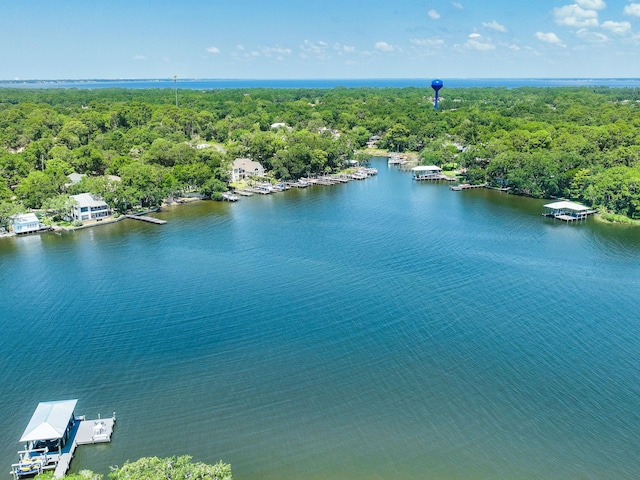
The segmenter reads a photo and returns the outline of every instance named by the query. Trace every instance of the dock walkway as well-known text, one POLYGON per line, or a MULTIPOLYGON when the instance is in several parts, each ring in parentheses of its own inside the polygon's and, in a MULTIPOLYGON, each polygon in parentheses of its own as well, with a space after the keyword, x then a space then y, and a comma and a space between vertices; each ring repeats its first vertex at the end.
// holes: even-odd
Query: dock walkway
POLYGON ((112 418, 89 420, 84 419, 80 420, 69 451, 62 454, 59 458, 54 471, 54 478, 61 478, 65 476, 69 469, 77 446, 82 445, 110 442, 116 422, 115 414, 112 418))
POLYGON ((578 214, 574 214, 560 213, 556 214, 552 213, 544 213, 543 216, 548 217, 567 222, 571 222, 575 221, 584 220, 590 215, 597 213, 597 210, 593 209, 594 210, 588 210, 581 212, 578 214))
POLYGON ((126 218, 143 221, 160 225, 165 223, 166 225, 167 221, 148 216, 142 215, 136 215, 128 214, 123 216, 126 218))
POLYGON ((457 191, 465 190, 468 189, 481 188, 485 188, 487 183, 483 184, 471 184, 465 183, 467 184, 461 184, 454 186, 450 186, 450 190, 457 191))
POLYGON ((457 179, 456 177, 452 177, 442 174, 427 174, 425 175, 417 175, 412 178, 417 181, 456 181, 457 179))

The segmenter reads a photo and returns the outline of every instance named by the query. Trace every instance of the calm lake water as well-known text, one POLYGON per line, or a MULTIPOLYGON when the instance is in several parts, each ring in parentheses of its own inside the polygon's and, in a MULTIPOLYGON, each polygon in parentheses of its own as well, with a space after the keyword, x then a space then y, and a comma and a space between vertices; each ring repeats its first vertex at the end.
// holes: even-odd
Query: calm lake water
POLYGON ((157 215, 169 221, 163 226, 127 221, 76 232, 0 240, 1 343, 0 368, 0 463, 7 472, 21 446, 18 441, 38 401, 79 398, 77 413, 92 416, 118 413, 118 424, 111 445, 80 447, 72 468, 107 472, 110 466, 149 455, 189 454, 204 462, 229 461, 236 480, 364 479, 637 479, 640 461, 640 230, 588 222, 570 225, 541 217, 543 202, 484 190, 453 192, 444 184, 415 183, 408 174, 375 160, 380 175, 364 181, 243 199, 236 204, 205 202, 180 206, 157 215))

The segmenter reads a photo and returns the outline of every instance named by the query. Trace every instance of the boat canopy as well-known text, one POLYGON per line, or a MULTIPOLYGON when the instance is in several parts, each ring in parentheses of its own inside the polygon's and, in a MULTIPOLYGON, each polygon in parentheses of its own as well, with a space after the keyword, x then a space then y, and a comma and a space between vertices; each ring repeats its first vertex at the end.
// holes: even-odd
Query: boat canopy
POLYGON ((577 203, 566 201, 560 201, 544 205, 544 207, 554 210, 566 210, 579 211, 577 212, 589 210, 589 208, 583 205, 577 203))
POLYGON ((19 442, 29 442, 41 440, 54 440, 62 438, 72 417, 78 399, 70 400, 48 402, 41 402, 36 409, 19 442))
POLYGON ((416 172, 425 171, 439 171, 443 170, 439 167, 432 165, 428 166, 417 166, 412 168, 412 170, 416 172))

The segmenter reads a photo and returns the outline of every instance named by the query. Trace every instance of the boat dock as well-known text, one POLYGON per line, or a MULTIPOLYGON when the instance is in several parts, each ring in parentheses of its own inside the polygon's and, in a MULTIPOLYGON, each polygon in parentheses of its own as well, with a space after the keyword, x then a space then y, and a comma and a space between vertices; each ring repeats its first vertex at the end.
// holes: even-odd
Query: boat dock
POLYGON ((485 188, 487 183, 483 184, 475 184, 477 185, 465 183, 467 184, 461 184, 454 186, 449 186, 450 190, 456 191, 467 190, 465 189, 485 188))
POLYGON ((167 222, 167 221, 148 216, 142 215, 134 215, 128 214, 123 216, 126 218, 143 221, 160 225, 168 223, 167 222))
POLYGON ((579 220, 585 220, 590 215, 597 213, 597 210, 589 208, 581 204, 564 200, 544 205, 546 210, 543 214, 543 216, 548 217, 567 222, 571 222, 579 220))
POLYGON ((585 220, 589 214, 590 215, 597 213, 597 210, 586 210, 576 214, 566 214, 568 213, 563 214, 543 213, 543 216, 548 217, 567 222, 571 222, 581 220, 585 220))
POLYGON ((325 175, 320 175, 312 177, 303 177, 295 181, 280 182, 275 184, 261 183, 246 187, 240 190, 235 190, 234 193, 238 195, 249 196, 256 194, 260 194, 264 195, 272 193, 281 192, 293 188, 306 188, 313 185, 328 186, 345 183, 355 180, 362 180, 375 175, 379 172, 374 168, 359 167, 350 173, 346 173, 325 175))
POLYGON ((238 201, 238 196, 235 194, 231 192, 224 192, 221 194, 222 200, 224 200, 232 202, 238 201))
POLYGON ((16 480, 39 474, 45 471, 53 471, 54 478, 63 478, 68 471, 77 447, 81 445, 110 442, 116 422, 115 412, 111 418, 102 419, 88 420, 83 416, 76 417, 73 413, 77 400, 65 400, 67 401, 44 402, 39 403, 20 440, 26 444, 25 450, 18 451, 18 462, 11 465, 11 473, 16 480))
POLYGON ((430 174, 432 175, 426 174, 428 175, 422 175, 414 176, 414 180, 419 181, 450 181, 452 182, 457 180, 457 178, 448 176, 443 174, 430 174))
POLYGON ((92 420, 79 420, 77 429, 71 445, 69 451, 60 455, 54 470, 54 478, 61 478, 65 476, 68 471, 76 449, 80 445, 86 445, 100 443, 107 443, 111 441, 111 438, 116 421, 115 412, 112 418, 92 420))
POLYGON ((458 178, 448 176, 442 173, 442 168, 434 165, 421 165, 412 168, 411 170, 413 174, 413 179, 417 181, 456 181, 458 178))

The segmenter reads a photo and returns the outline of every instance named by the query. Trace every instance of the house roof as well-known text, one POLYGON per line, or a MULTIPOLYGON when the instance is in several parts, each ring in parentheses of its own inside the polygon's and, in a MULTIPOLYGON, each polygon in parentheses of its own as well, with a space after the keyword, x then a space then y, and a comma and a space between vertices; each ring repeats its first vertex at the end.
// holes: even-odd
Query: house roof
POLYGON ((54 440, 63 437, 76 405, 77 399, 71 400, 48 402, 41 402, 36 409, 19 442, 27 442, 41 440, 54 440))
POLYGON ((108 204, 103 201, 95 198, 89 193, 81 193, 83 194, 73 195, 69 197, 77 202, 78 207, 103 207, 108 204))
POLYGON ((35 214, 36 213, 26 213, 22 214, 18 214, 13 216, 13 220, 14 224, 18 223, 21 224, 28 223, 39 222, 39 220, 35 214))
POLYGON ((559 201, 544 205, 544 207, 556 210, 564 210, 562 209, 577 211, 584 211, 590 209, 583 205, 577 203, 566 201, 559 201))
POLYGON ((86 176, 85 174, 81 174, 74 172, 66 176, 71 180, 71 184, 75 184, 79 182, 86 176))
POLYGON ((264 169, 263 168, 262 165, 258 162, 253 161, 247 158, 236 158, 233 163, 233 168, 236 169, 241 168, 247 172, 252 172, 264 169))

